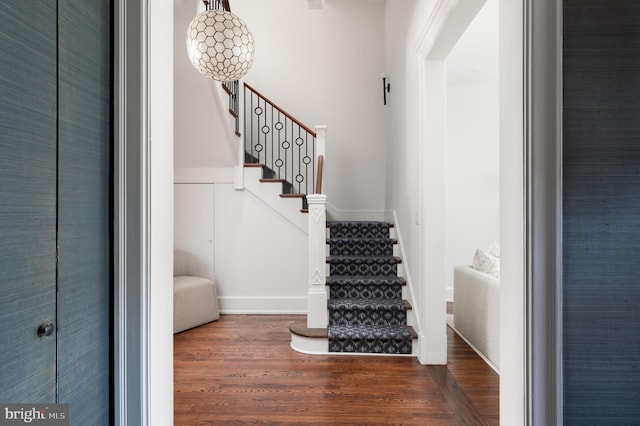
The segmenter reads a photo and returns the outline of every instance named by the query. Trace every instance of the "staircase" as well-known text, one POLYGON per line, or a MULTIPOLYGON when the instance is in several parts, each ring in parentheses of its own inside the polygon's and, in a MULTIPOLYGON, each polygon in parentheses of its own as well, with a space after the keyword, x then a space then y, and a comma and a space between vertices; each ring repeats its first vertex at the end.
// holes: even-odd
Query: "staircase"
MULTIPOLYGON (((408 314, 412 307, 403 297, 406 281, 398 275, 398 267, 403 261, 393 253, 396 242, 391 235, 392 224, 381 222, 326 222, 326 198, 322 190, 322 177, 325 151, 326 126, 308 127, 246 82, 241 85, 238 81, 223 83, 222 87, 228 96, 228 110, 233 120, 232 128, 237 140, 237 162, 234 168, 234 185, 236 189, 246 189, 292 224, 308 235, 309 271, 307 306, 307 321, 291 324, 292 347, 300 352, 319 353, 333 352, 379 354, 414 355, 416 333, 408 324, 408 314), (326 258, 325 245, 329 248, 326 258)), ((228 0, 202 0, 208 9, 223 9, 230 11, 228 0)))
POLYGON ((328 255, 326 259, 329 274, 326 280, 328 290, 328 328, 308 328, 304 321, 294 322, 290 327, 293 348, 301 352, 314 353, 348 353, 371 354, 414 355, 418 346, 413 344, 417 336, 412 327, 408 326, 408 315, 411 311, 411 305, 403 297, 403 290, 406 286, 406 280, 399 275, 399 267, 403 261, 393 253, 397 242, 391 235, 394 225, 386 222, 342 222, 330 221, 326 223, 328 234, 326 240, 328 255))
POLYGON ((412 343, 415 333, 407 324, 407 311, 412 308, 407 301, 402 299, 402 288, 407 282, 398 275, 398 266, 402 260, 393 254, 395 241, 390 236, 390 228, 394 225, 382 222, 328 222, 329 237, 327 241, 329 246, 329 276, 326 281, 329 286, 329 299, 328 303, 329 315, 328 338, 329 352, 383 353, 388 354, 412 354, 412 343))
MULTIPOLYGON (((247 189, 296 227, 309 235, 309 287, 307 309, 307 321, 293 323, 290 327, 293 348, 301 352, 314 353, 345 353, 413 355, 417 352, 416 333, 408 324, 408 315, 413 308, 403 297, 406 281, 397 272, 403 260, 394 254, 397 241, 390 236, 394 225, 384 222, 326 222, 326 196, 322 195, 322 175, 325 147, 326 126, 317 126, 315 130, 310 129, 247 83, 244 83, 242 153, 239 157, 243 160, 242 184, 235 187, 247 189), (310 213, 309 196, 325 198, 314 202, 318 209, 308 215, 299 213, 310 213)), ((230 96, 230 104, 237 108, 238 89, 227 90, 230 96)), ((241 114, 231 114, 236 120, 241 114)))

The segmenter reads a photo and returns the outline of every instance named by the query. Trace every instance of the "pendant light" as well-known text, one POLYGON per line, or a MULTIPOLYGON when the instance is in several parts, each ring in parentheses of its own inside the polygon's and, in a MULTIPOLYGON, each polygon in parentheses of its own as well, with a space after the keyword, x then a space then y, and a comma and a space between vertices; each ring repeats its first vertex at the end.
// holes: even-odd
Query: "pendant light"
POLYGON ((223 10, 206 10, 195 16, 189 25, 187 31, 186 42, 188 55, 194 67, 202 74, 215 80, 223 82, 238 80, 246 74, 252 65, 254 57, 254 38, 244 22, 233 13, 223 10))

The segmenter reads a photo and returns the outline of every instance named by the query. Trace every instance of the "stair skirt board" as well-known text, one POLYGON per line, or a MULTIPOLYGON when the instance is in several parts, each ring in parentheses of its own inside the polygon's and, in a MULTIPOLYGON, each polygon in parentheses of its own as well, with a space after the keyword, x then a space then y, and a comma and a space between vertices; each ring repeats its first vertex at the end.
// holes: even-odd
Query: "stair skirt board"
POLYGON ((411 308, 408 302, 402 299, 402 288, 407 282, 398 275, 398 266, 401 262, 400 258, 393 255, 397 241, 391 238, 390 229, 394 226, 385 222, 352 222, 327 222, 328 234, 329 255, 327 259, 329 274, 327 281, 329 288, 329 299, 328 303, 329 319, 327 342, 327 350, 331 353, 385 354, 390 355, 414 355, 414 346, 415 333, 407 326, 407 310, 411 308))

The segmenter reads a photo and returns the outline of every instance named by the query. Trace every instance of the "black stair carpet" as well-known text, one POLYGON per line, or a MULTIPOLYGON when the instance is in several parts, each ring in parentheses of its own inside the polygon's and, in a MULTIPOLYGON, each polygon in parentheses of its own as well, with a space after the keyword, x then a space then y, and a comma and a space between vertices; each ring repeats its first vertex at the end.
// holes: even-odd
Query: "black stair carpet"
POLYGON ((390 224, 382 222, 328 222, 330 254, 327 260, 330 266, 328 281, 329 287, 329 352, 379 353, 394 354, 410 354, 412 346, 412 334, 407 325, 407 304, 402 298, 402 286, 405 280, 397 276, 397 266, 401 259, 393 255, 394 242, 390 237, 390 224))

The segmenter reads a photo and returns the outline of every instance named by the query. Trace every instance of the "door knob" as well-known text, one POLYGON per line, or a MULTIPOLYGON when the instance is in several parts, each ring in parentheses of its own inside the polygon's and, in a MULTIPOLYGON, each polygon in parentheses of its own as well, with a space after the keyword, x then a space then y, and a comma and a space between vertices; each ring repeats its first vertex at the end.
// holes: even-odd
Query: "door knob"
POLYGON ((55 328, 54 324, 50 323, 46 323, 48 324, 42 324, 38 327, 37 331, 37 335, 40 337, 46 336, 47 337, 52 335, 55 329, 55 328))

